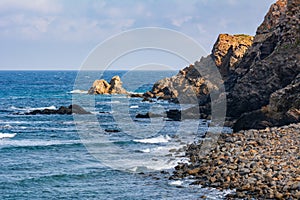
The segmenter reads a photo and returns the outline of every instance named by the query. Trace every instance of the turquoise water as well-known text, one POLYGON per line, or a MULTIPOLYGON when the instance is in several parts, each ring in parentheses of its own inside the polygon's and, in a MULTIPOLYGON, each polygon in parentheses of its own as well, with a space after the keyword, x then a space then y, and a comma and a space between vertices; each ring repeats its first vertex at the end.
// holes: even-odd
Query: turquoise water
MULTIPOLYGON (((170 173, 176 160, 185 160, 180 156, 175 160, 168 155, 168 148, 180 145, 173 141, 181 126, 190 126, 192 122, 173 122, 162 118, 152 121, 148 119, 136 120, 134 116, 138 113, 143 113, 150 111, 161 113, 170 108, 180 108, 180 105, 173 105, 166 102, 141 102, 141 99, 135 98, 129 99, 125 96, 96 96, 93 114, 99 122, 101 130, 109 129, 113 130, 117 129, 121 132, 107 134, 108 139, 125 151, 130 155, 142 155, 145 159, 148 154, 150 159, 154 157, 168 162, 158 166, 146 166, 144 169, 153 167, 151 172, 141 169, 137 170, 131 169, 117 170, 113 167, 109 167, 106 163, 86 148, 83 140, 77 130, 83 127, 75 127, 74 116, 62 115, 22 115, 32 109, 55 108, 71 105, 73 97, 88 98, 93 97, 86 94, 83 90, 87 90, 95 79, 101 77, 108 80, 115 75, 123 76, 124 88, 136 92, 143 92, 149 90, 155 81, 174 74, 176 72, 132 72, 126 80, 127 71, 106 71, 103 76, 97 72, 86 72, 86 78, 90 81, 74 89, 74 81, 77 75, 77 71, 0 71, 0 77, 0 145, 0 199, 151 199, 197 199, 203 195, 216 199, 223 197, 223 195, 214 190, 201 189, 195 186, 189 186, 189 181, 174 181, 168 180, 168 174, 161 173, 162 169, 170 173), (129 125, 117 120, 114 113, 119 113, 123 107, 127 109, 129 117, 133 123, 146 128, 140 129, 135 129, 129 125), (152 124, 156 127, 163 123, 162 127, 149 138, 136 137, 139 132, 147 132, 146 127, 152 124), (146 78, 149 82, 145 83, 146 78)), ((197 127, 196 136, 205 133, 205 122, 201 122, 197 127)), ((87 126, 85 131, 91 133, 92 129, 87 126)), ((100 154, 110 156, 107 151, 100 154)))

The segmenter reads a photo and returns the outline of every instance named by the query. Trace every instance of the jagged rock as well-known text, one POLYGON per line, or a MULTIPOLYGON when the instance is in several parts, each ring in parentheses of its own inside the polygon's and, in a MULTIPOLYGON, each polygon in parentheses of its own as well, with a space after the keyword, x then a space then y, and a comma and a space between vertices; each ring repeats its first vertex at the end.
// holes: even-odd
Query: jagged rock
POLYGON ((292 123, 296 123, 300 121, 300 73, 293 82, 289 85, 271 94, 269 102, 271 102, 268 105, 260 109, 243 114, 236 122, 233 127, 233 130, 236 131, 243 129, 262 129, 268 127, 276 126, 280 126, 292 123))
POLYGON ((122 86, 122 82, 119 76, 114 76, 109 83, 106 81, 102 79, 100 80, 95 80, 92 86, 88 91, 88 94, 128 94, 128 93, 122 86))
POLYGON ((210 97, 209 94, 214 90, 218 90, 219 86, 218 85, 223 83, 218 80, 212 80, 215 73, 208 71, 212 68, 216 66, 220 69, 221 74, 224 79, 229 75, 234 68, 235 63, 239 61, 243 56, 248 48, 252 43, 253 37, 245 35, 238 35, 220 34, 216 43, 215 44, 211 54, 205 58, 202 58, 198 61, 182 70, 180 70, 178 74, 170 78, 166 78, 159 81, 154 84, 152 90, 144 94, 144 96, 153 98, 156 97, 166 100, 171 100, 178 103, 194 103, 198 102, 200 105, 204 105, 210 101, 210 97), (205 71, 205 74, 199 74, 201 73, 205 71))
POLYGON ((258 29, 254 41, 253 45, 244 56, 236 68, 234 75, 231 76, 227 84, 229 92, 228 99, 228 116, 234 119, 238 119, 234 130, 253 128, 258 128, 263 124, 262 128, 266 126, 272 126, 286 124, 299 120, 298 114, 299 106, 299 85, 298 87, 299 79, 297 76, 300 72, 300 23, 299 0, 279 0, 272 5, 262 24, 258 29), (251 126, 246 120, 254 120, 251 126), (255 120, 255 114, 260 116, 255 120))
POLYGON ((26 115, 32 115, 43 114, 47 115, 56 114, 65 114, 69 115, 74 114, 91 114, 91 113, 85 110, 81 107, 79 105, 73 104, 69 106, 68 107, 62 106, 58 109, 57 110, 51 109, 38 110, 34 110, 30 112, 26 113, 26 115))
POLYGON ((215 44, 214 45, 212 52, 212 56, 215 62, 217 67, 218 67, 222 77, 225 78, 231 74, 235 69, 234 65, 243 57, 245 53, 252 44, 253 40, 253 36, 246 35, 242 34, 237 35, 221 34, 220 34, 215 44))
POLYGON ((129 93, 122 87, 122 82, 119 76, 115 76, 111 79, 110 83, 109 94, 125 94, 129 93))

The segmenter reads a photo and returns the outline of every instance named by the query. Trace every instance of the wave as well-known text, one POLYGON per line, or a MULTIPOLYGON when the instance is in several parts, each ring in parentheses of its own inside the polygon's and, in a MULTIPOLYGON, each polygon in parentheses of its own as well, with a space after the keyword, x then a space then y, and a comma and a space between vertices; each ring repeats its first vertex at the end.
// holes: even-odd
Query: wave
POLYGON ((12 138, 16 136, 16 133, 0 133, 0 139, 8 138, 12 138))
POLYGON ((174 180, 176 181, 172 181, 168 184, 170 185, 177 186, 181 186, 183 183, 183 181, 179 180, 174 180))
POLYGON ((134 105, 129 107, 132 109, 139 108, 139 106, 138 105, 134 105))
POLYGON ((0 126, 0 128, 5 129, 12 129, 14 127, 10 126, 12 125, 6 124, 2 126, 0 126))
POLYGON ((95 104, 100 105, 104 105, 109 104, 107 105, 112 104, 119 104, 122 102, 115 100, 117 101, 104 101, 98 102, 95 104))
MULTIPOLYGON (((7 147, 45 147, 49 146, 66 145, 80 144, 82 143, 81 140, 70 140, 66 141, 56 140, 51 140, 47 141, 41 140, 34 140, 27 139, 23 140, 4 140, 0 141, 0 148, 7 147)), ((15 133, 14 136, 16 135, 15 133)), ((0 136, 1 138, 1 134, 0 136)))
POLYGON ((27 111, 40 110, 44 110, 46 109, 55 110, 57 109, 53 104, 52 106, 44 107, 27 107, 23 108, 12 106, 11 105, 10 109, 15 110, 21 111, 25 111, 29 112, 27 111))
POLYGON ((133 140, 134 142, 143 143, 153 144, 162 143, 166 143, 170 141, 171 139, 168 135, 164 136, 160 135, 160 136, 152 138, 143 139, 139 139, 133 140))
POLYGON ((74 94, 87 94, 88 92, 88 91, 76 89, 77 90, 73 90, 67 93, 74 94))

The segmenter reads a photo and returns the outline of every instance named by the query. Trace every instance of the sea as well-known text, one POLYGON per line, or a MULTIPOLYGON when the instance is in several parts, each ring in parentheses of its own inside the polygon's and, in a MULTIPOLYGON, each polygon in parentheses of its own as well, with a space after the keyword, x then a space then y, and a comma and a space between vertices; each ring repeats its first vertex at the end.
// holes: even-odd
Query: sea
POLYGON ((209 121, 201 120, 194 120, 172 121, 165 117, 165 111, 171 109, 184 109, 193 106, 188 104, 180 105, 161 100, 151 102, 138 98, 130 98, 125 95, 88 95, 87 91, 92 84, 94 80, 102 78, 108 81, 115 75, 119 75, 123 82, 124 88, 131 92, 142 93, 150 90, 155 82, 163 78, 175 75, 177 71, 20 71, 0 71, 0 199, 135 199, 139 200, 168 199, 199 199, 203 197, 210 199, 222 199, 230 191, 220 191, 191 184, 193 179, 169 180, 172 171, 178 162, 189 162, 184 155, 185 144, 194 142, 206 132, 209 121), (27 115, 31 110, 57 109, 61 106, 68 106, 75 103, 92 113, 88 115, 27 115), (143 114, 148 112, 155 113, 162 116, 145 119, 135 117, 138 113, 143 114))

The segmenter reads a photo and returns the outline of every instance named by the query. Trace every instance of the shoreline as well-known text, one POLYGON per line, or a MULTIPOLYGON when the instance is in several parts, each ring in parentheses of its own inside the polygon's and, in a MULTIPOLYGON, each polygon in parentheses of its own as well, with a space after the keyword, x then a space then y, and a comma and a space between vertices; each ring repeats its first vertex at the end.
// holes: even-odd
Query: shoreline
POLYGON ((195 180, 192 184, 215 188, 222 190, 229 189, 236 189, 236 193, 227 196, 228 199, 235 198, 260 198, 283 199, 300 199, 300 123, 279 127, 268 128, 261 130, 248 130, 230 134, 221 134, 215 147, 207 154, 202 156, 200 151, 203 141, 197 144, 189 145, 185 155, 190 159, 190 164, 179 164, 170 178, 175 180, 190 177, 195 180))

